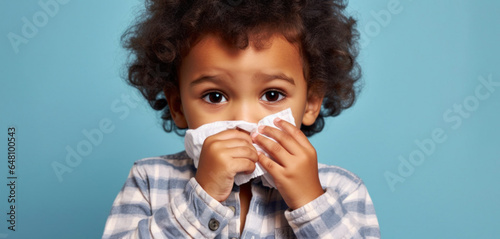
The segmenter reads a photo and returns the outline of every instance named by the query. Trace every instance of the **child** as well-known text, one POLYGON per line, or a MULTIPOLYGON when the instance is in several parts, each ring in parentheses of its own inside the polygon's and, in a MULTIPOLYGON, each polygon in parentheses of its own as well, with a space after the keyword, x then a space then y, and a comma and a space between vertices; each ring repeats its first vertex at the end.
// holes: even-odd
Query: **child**
POLYGON ((322 131, 325 116, 337 116, 342 110, 351 106, 355 98, 355 83, 359 78, 358 66, 355 61, 357 33, 354 20, 344 15, 345 4, 341 1, 269 1, 243 0, 237 1, 182 1, 148 0, 146 11, 138 23, 124 35, 125 45, 134 57, 129 68, 129 82, 141 91, 154 109, 163 112, 164 130, 181 134, 183 129, 196 129, 208 123, 239 120, 254 123, 267 116, 291 108, 295 125, 279 118, 273 121, 276 128, 266 126, 258 128, 258 133, 250 133, 237 129, 228 129, 209 137, 204 141, 197 168, 185 152, 172 155, 142 159, 135 163, 125 184, 115 201, 105 227, 103 238, 349 238, 380 238, 379 227, 372 202, 361 179, 343 168, 318 164, 315 150, 306 137, 322 131), (275 188, 264 186, 260 176, 238 186, 234 184, 234 175, 253 172, 257 163, 274 178, 275 188), (263 149, 270 156, 257 152, 253 143, 263 149))

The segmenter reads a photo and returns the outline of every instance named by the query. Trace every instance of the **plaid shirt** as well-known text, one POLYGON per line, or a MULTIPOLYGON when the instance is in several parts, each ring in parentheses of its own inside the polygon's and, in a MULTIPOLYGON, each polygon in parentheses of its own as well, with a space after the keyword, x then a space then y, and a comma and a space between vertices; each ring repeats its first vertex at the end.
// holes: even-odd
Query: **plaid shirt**
POLYGON ((239 187, 235 185, 227 200, 221 203, 214 199, 206 193, 194 178, 196 169, 184 151, 178 154, 139 160, 135 163, 125 184, 115 200, 106 224, 103 238, 256 238, 380 238, 379 226, 371 199, 362 180, 347 170, 338 167, 319 164, 319 175, 321 184, 325 190, 324 194, 300 208, 290 211, 278 190, 262 186, 260 179, 253 180, 251 186, 252 196, 243 234, 239 233, 240 221, 239 187))

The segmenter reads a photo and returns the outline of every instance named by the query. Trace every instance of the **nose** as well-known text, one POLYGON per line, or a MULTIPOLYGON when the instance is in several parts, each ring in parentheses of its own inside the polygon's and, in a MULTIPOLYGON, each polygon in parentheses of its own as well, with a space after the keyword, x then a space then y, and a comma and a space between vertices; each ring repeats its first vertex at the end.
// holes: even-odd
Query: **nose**
POLYGON ((231 120, 240 120, 252 123, 256 123, 262 118, 261 114, 262 114, 259 109, 258 106, 250 102, 242 101, 240 102, 235 102, 232 106, 230 110, 231 117, 231 120))

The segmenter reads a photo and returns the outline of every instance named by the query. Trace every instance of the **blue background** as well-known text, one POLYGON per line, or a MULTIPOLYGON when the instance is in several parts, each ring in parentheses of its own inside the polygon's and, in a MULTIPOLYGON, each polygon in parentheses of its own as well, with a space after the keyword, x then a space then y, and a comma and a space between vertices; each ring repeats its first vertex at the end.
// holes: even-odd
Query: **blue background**
MULTIPOLYGON (((358 27, 363 36, 359 60, 363 70, 364 89, 355 106, 336 118, 329 119, 324 131, 311 139, 317 150, 322 163, 339 165, 359 175, 365 182, 375 204, 383 238, 494 238, 499 225, 500 167, 500 77, 498 41, 500 37, 499 1, 446 0, 438 1, 352 0, 348 9, 359 21, 358 27), (445 140, 424 154, 415 141, 428 142, 435 130, 441 131, 445 140), (481 77, 498 83, 489 90, 480 87, 480 93, 489 95, 479 100, 475 94, 481 77), (466 104, 463 116, 454 111, 454 106, 466 104), (407 161, 412 157, 415 164, 403 168, 400 157, 407 161), (387 174, 398 180, 391 183, 386 179, 387 174)), ((143 6, 141 1, 124 0, 102 1, 71 1, 62 5, 45 20, 40 12, 44 10, 36 0, 2 1, 0 5, 0 224, 0 238, 100 238, 112 203, 124 182, 134 161, 141 158, 179 152, 183 147, 183 138, 163 132, 159 116, 122 80, 126 55, 120 46, 119 37, 143 6), (7 231, 7 129, 10 125, 17 128, 17 231, 7 231), (66 164, 67 148, 77 149, 78 144, 86 155, 58 180, 52 164, 66 164), (11 32, 22 36, 23 16, 32 23, 34 16, 38 22, 38 32, 34 33, 15 49, 7 36, 11 32), (84 148, 87 138, 82 132, 98 128, 102 120, 111 122, 112 132, 104 133, 101 141, 84 148), (131 97, 128 105, 121 97, 131 97)))

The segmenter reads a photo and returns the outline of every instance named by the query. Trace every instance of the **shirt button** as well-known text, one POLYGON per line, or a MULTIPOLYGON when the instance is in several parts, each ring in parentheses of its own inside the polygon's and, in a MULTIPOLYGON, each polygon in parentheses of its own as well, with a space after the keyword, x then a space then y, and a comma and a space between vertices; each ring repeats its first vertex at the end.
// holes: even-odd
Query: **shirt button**
POLYGON ((220 224, 218 220, 212 218, 212 220, 211 218, 208 225, 210 230, 212 231, 216 231, 219 227, 220 224))
POLYGON ((236 210, 234 206, 229 206, 229 209, 234 213, 236 210))

